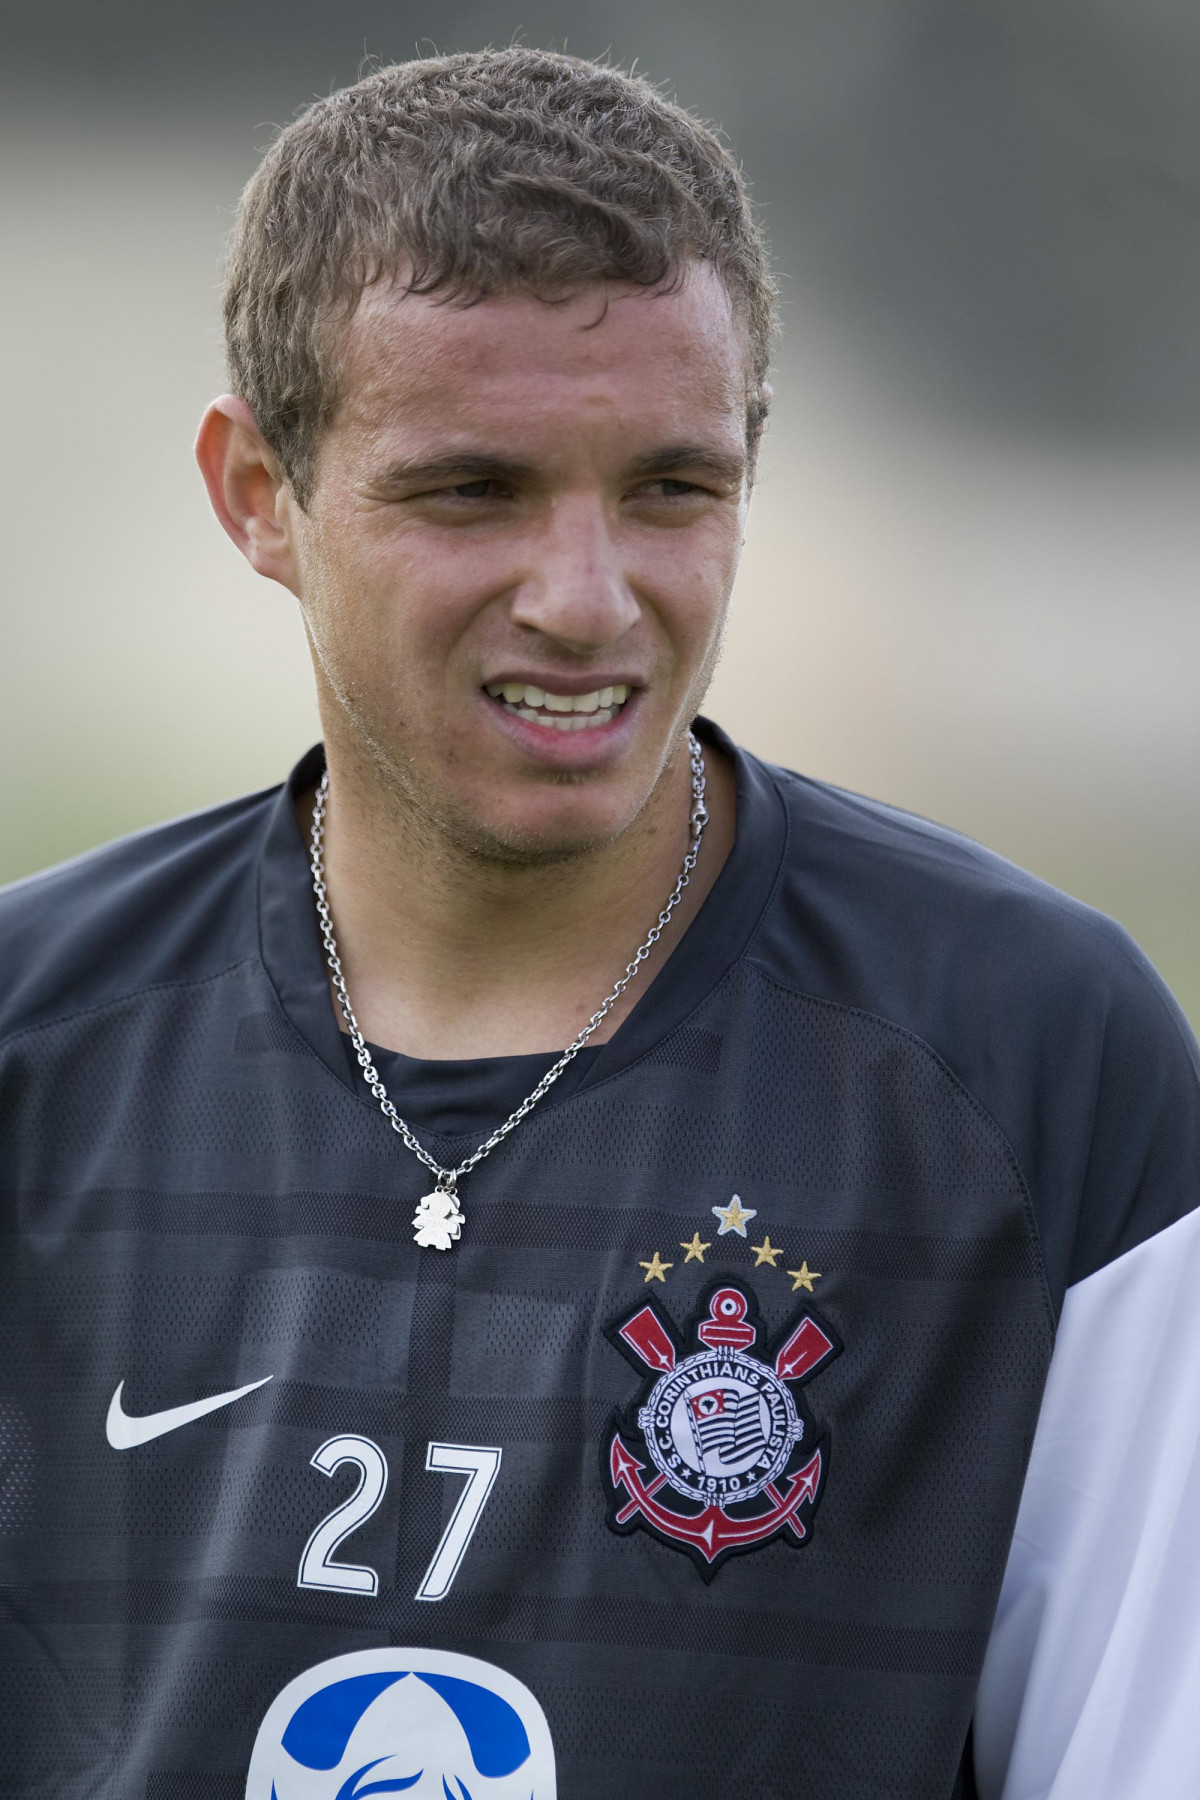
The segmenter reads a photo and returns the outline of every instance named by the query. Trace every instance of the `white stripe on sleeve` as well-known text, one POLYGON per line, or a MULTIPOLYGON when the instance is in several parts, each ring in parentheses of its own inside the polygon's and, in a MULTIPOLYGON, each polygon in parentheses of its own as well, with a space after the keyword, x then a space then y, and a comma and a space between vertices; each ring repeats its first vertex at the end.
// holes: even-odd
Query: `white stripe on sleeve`
POLYGON ((1002 1593, 974 1713, 976 1770, 981 1800, 1195 1800, 1200 1793, 1200 1209, 1077 1284, 1066 1296, 1002 1593))

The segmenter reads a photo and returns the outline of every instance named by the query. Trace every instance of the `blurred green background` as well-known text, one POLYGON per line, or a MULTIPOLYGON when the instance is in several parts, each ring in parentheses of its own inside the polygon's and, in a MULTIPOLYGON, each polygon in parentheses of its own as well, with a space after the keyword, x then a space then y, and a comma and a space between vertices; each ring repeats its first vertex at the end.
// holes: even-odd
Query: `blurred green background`
POLYGON ((708 0, 531 4, 213 4, 7 0, 0 26, 0 181, 4 204, 5 536, 0 738, 6 772, 0 879, 11 879, 119 833, 279 778, 317 732, 302 638, 289 596, 254 578, 210 519, 189 446, 203 403, 223 385, 218 324, 219 259, 233 204, 272 128, 308 99, 355 78, 364 60, 524 40, 633 62, 725 129, 753 179, 784 281, 777 399, 728 646, 708 709, 755 751, 960 827, 1125 922, 1200 1020, 1200 682, 1200 10, 1192 0, 793 0, 728 7, 708 0))

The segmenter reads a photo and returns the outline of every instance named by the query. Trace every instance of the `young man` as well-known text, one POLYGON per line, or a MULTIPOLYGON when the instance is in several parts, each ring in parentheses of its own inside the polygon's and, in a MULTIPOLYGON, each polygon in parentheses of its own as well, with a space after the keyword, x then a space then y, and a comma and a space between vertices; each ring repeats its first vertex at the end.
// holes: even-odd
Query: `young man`
POLYGON ((11 890, 0 902, 0 1095, 4 1189, 0 1385, 0 1651, 4 1792, 113 1800, 341 1800, 384 1792, 474 1800, 945 1797, 1191 1800, 1199 1765, 1200 1575, 1190 1539, 1200 1392, 1197 1047, 1141 954, 1108 922, 937 826, 758 763, 697 716, 719 648, 766 402, 772 285, 736 166, 708 131, 637 80, 570 58, 514 49, 389 68, 313 107, 282 135, 247 191, 232 251, 226 311, 234 392, 208 410, 197 451, 217 516, 256 569, 296 593, 312 648, 325 738, 281 788, 139 836, 11 890))

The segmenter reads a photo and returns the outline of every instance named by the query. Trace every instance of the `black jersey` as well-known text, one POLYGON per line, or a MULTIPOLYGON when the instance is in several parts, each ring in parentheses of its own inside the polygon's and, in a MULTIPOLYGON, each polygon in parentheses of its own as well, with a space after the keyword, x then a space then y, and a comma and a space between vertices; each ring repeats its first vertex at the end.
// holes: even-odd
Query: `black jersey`
MULTIPOLYGON (((76 1800, 344 1800, 380 1792, 453 1800, 936 1800, 958 1794, 1184 1800, 1200 1762, 1194 1707, 1154 1657, 1195 1675, 1199 1630, 1171 1613, 1198 1578, 1179 1548, 1200 1395, 1194 1292, 1200 1089, 1195 1042, 1145 959, 1115 925, 945 829, 737 754, 737 843, 700 912, 612 1041, 581 1057, 537 1111, 463 1184, 463 1241, 447 1254, 414 1246, 410 1219, 429 1178, 389 1129, 348 1051, 331 1008, 293 796, 320 772, 316 751, 277 789, 138 835, 7 890, 0 918, 0 1795, 76 1800), (1155 1695, 1141 1764, 1120 1721, 1123 1676, 1155 1695)), ((547 1058, 428 1066, 380 1053, 385 1081, 440 1162, 454 1164, 527 1092, 547 1058)))

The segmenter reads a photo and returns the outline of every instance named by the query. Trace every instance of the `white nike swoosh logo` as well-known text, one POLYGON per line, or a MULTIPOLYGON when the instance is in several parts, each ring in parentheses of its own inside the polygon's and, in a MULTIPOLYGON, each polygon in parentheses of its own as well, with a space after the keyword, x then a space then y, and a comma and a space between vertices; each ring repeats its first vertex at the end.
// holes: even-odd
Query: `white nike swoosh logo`
POLYGON ((140 1445, 196 1420, 215 1410, 231 1404, 273 1378, 269 1375, 235 1390, 144 1416, 132 1417, 124 1412, 121 1403, 124 1380, 118 1384, 109 1406, 105 1428, 108 1443, 115 1449, 126 1449, 140 1445))

